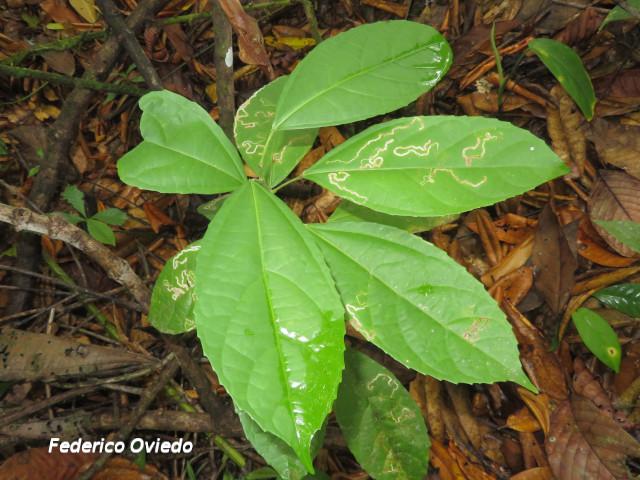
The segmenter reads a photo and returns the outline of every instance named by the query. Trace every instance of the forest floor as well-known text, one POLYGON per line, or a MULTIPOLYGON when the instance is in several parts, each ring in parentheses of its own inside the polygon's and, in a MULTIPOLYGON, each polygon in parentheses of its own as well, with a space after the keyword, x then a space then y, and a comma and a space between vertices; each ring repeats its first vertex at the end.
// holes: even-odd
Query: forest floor
MULTIPOLYGON (((318 42, 360 24, 392 19, 408 19, 431 25, 443 33, 454 49, 454 64, 441 84, 407 107, 384 118, 405 115, 482 115, 509 121, 546 140, 571 169, 571 173, 517 197, 467 214, 421 235, 442 249, 482 282, 492 296, 503 305, 516 334, 525 371, 541 392, 537 396, 513 384, 457 385, 414 373, 371 346, 370 353, 392 370, 421 408, 431 436, 429 479, 622 479, 640 473, 640 344, 637 325, 638 301, 628 297, 626 313, 592 297, 600 289, 623 283, 640 283, 640 256, 596 224, 594 220, 640 220, 640 31, 637 20, 600 25, 617 2, 577 0, 442 0, 356 0, 241 2, 223 0, 224 9, 199 0, 121 0, 115 17, 126 18, 145 57, 133 59, 112 17, 105 19, 92 0, 8 0, 0 8, 0 202, 0 280, 0 479, 88 479, 87 468, 107 462, 95 479, 266 478, 265 463, 246 440, 232 406, 193 333, 174 337, 159 334, 147 321, 146 306, 114 273, 125 262, 150 289, 168 259, 204 234, 208 221, 196 209, 212 196, 159 194, 124 185, 117 176, 116 161, 140 141, 138 97, 159 85, 200 103, 228 133, 236 108, 271 78, 289 73, 318 42), (579 53, 593 83, 598 101, 593 119, 588 122, 545 66, 525 48, 534 37, 556 38, 579 53), (48 454, 50 437, 127 438, 134 434, 153 440, 189 439, 196 444, 192 454, 115 455, 108 458, 93 454, 48 454), (128 220, 113 228, 115 244, 97 252, 62 228, 43 228, 41 212, 95 213, 109 208, 125 211, 128 220), (622 346, 622 362, 616 374, 587 349, 570 319, 581 306, 596 310, 615 330, 622 346), (507 83, 501 92, 491 38, 492 24, 507 83), (230 67, 224 56, 231 38, 235 59, 230 67), (17 216, 16 208, 30 209, 36 216, 17 216)), ((367 479, 331 418, 315 467, 333 479, 367 479)), ((325 222, 339 204, 337 197, 304 181, 278 193, 305 222, 325 222)), ((317 142, 301 163, 308 166, 371 122, 321 128, 317 142)), ((101 0, 100 11, 107 11, 112 2, 101 0)))

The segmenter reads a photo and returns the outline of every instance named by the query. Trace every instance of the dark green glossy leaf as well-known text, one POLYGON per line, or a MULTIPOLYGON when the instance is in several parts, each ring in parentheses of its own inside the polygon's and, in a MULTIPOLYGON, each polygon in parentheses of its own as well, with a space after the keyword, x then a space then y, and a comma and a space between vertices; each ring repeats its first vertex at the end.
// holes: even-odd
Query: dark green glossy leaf
POLYGON ((623 6, 618 5, 611 9, 603 21, 599 28, 599 30, 603 29, 606 25, 613 22, 624 21, 635 19, 640 19, 640 0, 627 0, 628 10, 623 6))
POLYGON ((360 464, 374 480, 409 480, 422 479, 427 471, 430 443, 426 427, 421 412, 402 385, 390 371, 365 355, 353 349, 348 349, 345 354, 345 370, 335 406, 336 417, 350 450, 360 464))
POLYGON ((298 65, 291 75, 278 102, 274 127, 281 130, 291 130, 349 123, 393 111, 406 105, 435 86, 448 70, 452 61, 452 51, 444 37, 434 28, 415 22, 399 20, 366 24, 352 29, 324 41, 313 49, 298 65))
POLYGON ((371 223, 340 222, 308 226, 316 236, 335 279, 351 323, 364 337, 408 367, 443 380, 468 383, 490 383, 500 381, 515 381, 526 387, 532 386, 521 369, 517 344, 510 325, 502 312, 480 283, 443 251, 416 236, 392 227, 371 223))
POLYGON ((295 166, 310 149, 314 142, 317 134, 317 128, 293 131, 277 131, 272 128, 277 102, 287 81, 288 76, 283 76, 271 82, 259 90, 242 105, 237 110, 234 126, 234 133, 239 150, 243 158, 256 174, 266 179, 269 186, 274 186, 287 176, 295 166))
POLYGON ((621 242, 633 250, 640 253, 640 223, 629 221, 612 221, 596 220, 595 223, 603 228, 617 240, 621 242))
POLYGON ((116 243, 114 234, 110 226, 100 221, 89 218, 86 221, 89 234, 96 240, 102 243, 113 246, 116 243))
POLYGON ((197 255, 201 247, 200 242, 194 242, 168 260, 157 279, 153 289, 148 317, 149 322, 157 329, 163 333, 178 334, 192 330, 196 327, 193 313, 195 298, 195 271, 197 255))
POLYGON ((127 218, 127 214, 123 211, 119 209, 115 208, 108 208, 95 214, 92 218, 110 225, 114 225, 121 226, 126 222, 127 218))
POLYGON ((559 41, 539 37, 528 44, 528 48, 536 54, 575 102, 588 120, 592 119, 596 102, 595 94, 591 80, 580 58, 572 48, 559 41))
POLYGON ((391 215, 427 217, 453 214, 492 204, 527 191, 542 183, 569 171, 560 158, 542 141, 529 132, 506 122, 480 117, 431 116, 402 118, 370 127, 332 150, 318 162, 304 172, 304 177, 357 204, 391 215))
POLYGON ((608 306, 633 317, 640 317, 640 284, 624 283, 605 288, 595 293, 594 296, 601 302, 608 306))
POLYGON ((84 217, 86 217, 86 212, 84 202, 84 193, 78 189, 75 185, 68 185, 62 193, 62 197, 77 211, 84 217))
POLYGON ((601 361, 615 372, 619 371, 621 359, 621 347, 616 333, 607 321, 601 316, 592 310, 585 308, 580 308, 572 314, 572 319, 581 338, 588 349, 601 361))
POLYGON ((196 103, 169 91, 165 90, 148 93, 140 99, 139 104, 143 112, 140 124, 140 128, 144 141, 122 157, 118 163, 118 173, 123 182, 145 189, 166 193, 192 193, 209 194, 226 192, 236 189, 246 181, 239 155, 224 133, 205 110, 196 103))
POLYGON ((328 222, 357 221, 364 221, 383 224, 396 227, 411 233, 416 233, 428 231, 440 225, 455 221, 458 215, 449 215, 441 217, 410 217, 384 214, 367 208, 345 200, 343 200, 338 207, 330 217, 328 222))
POLYGON ((196 327, 206 355, 237 407, 251 416, 262 429, 279 437, 295 451, 307 469, 311 469, 310 440, 321 426, 335 398, 343 364, 344 311, 331 276, 313 239, 298 218, 279 199, 252 180, 230 196, 213 219, 203 240, 196 267, 196 327))

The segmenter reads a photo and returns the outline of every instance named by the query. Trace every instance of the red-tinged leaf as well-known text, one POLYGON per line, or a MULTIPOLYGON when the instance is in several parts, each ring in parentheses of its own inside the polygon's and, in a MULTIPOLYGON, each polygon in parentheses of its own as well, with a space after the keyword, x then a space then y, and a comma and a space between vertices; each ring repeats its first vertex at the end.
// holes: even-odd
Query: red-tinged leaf
POLYGON ((547 453, 550 466, 557 480, 581 480, 585 479, 602 480, 619 480, 632 478, 625 464, 628 457, 640 457, 640 444, 606 413, 600 410, 588 399, 575 394, 571 399, 560 404, 551 416, 551 429, 545 443, 545 449, 547 453))

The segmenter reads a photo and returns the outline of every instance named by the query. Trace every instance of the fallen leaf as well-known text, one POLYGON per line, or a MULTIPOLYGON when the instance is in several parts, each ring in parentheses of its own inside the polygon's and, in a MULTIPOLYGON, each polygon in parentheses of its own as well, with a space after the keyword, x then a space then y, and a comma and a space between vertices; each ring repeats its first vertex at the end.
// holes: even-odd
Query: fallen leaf
POLYGON ((553 38, 558 41, 570 45, 578 43, 592 36, 599 28, 605 16, 595 8, 589 7, 582 11, 579 15, 567 23, 565 27, 557 34, 553 38))
POLYGON ((166 226, 175 225, 175 221, 167 215, 157 206, 151 202, 145 202, 143 206, 144 211, 146 217, 150 224, 152 229, 155 233, 159 233, 162 226, 166 226))
POLYGON ((528 469, 518 473, 510 477, 510 480, 553 480, 553 476, 551 470, 547 467, 536 467, 534 468, 528 469))
POLYGON ((614 480, 632 478, 625 463, 629 457, 640 457, 640 444, 614 420, 595 406, 588 398, 575 394, 572 398, 561 403, 552 414, 550 431, 545 442, 545 448, 552 471, 558 480, 580 480, 585 479, 614 480))
POLYGON ((521 432, 530 432, 532 433, 541 430, 541 426, 535 417, 533 416, 528 408, 522 407, 521 409, 512 414, 508 417, 505 425, 509 428, 521 432))
POLYGON ((184 61, 188 62, 193 56, 193 50, 188 38, 180 24, 173 24, 164 26, 163 29, 166 34, 169 41, 176 51, 175 58, 176 63, 184 61))
POLYGON ((68 51, 50 51, 41 53, 41 55, 52 69, 67 76, 73 76, 75 72, 75 59, 72 53, 68 51))
POLYGON ((604 241, 594 228, 589 219, 585 217, 581 221, 578 231, 577 242, 577 251, 579 255, 599 265, 610 267, 615 267, 619 268, 628 266, 635 262, 636 258, 623 257, 613 253, 608 249, 604 241))
POLYGON ((45 0, 39 4, 42 9, 56 22, 67 23, 81 23, 82 19, 72 10, 69 8, 63 0, 45 0))
POLYGON ((600 158, 605 162, 620 168, 636 178, 640 179, 640 127, 636 126, 627 126, 603 119, 595 119, 592 123, 592 127, 591 140, 593 141, 600 158))
POLYGON ((586 138, 584 128, 584 118, 573 101, 567 94, 561 86, 558 85, 552 88, 551 93, 557 104, 557 108, 549 104, 547 110, 547 130, 552 142, 552 148, 572 171, 570 175, 574 178, 582 176, 586 161, 586 138))
POLYGON ((87 22, 91 23, 95 23, 98 18, 98 11, 95 4, 94 0, 69 0, 69 2, 76 12, 82 16, 87 22))
POLYGON ((385 0, 361 0, 361 4, 373 7, 386 12, 391 13, 401 18, 406 18, 408 11, 408 6, 406 2, 400 3, 396 3, 391 1, 385 0))
MULTIPOLYGON (((607 221, 618 220, 640 222, 640 185, 640 180, 633 177, 623 172, 615 171, 601 171, 600 178, 592 192, 588 207, 589 215, 592 221, 603 220, 607 221)), ((622 256, 633 257, 637 253, 614 237, 601 227, 594 223, 594 227, 610 247, 622 256)))

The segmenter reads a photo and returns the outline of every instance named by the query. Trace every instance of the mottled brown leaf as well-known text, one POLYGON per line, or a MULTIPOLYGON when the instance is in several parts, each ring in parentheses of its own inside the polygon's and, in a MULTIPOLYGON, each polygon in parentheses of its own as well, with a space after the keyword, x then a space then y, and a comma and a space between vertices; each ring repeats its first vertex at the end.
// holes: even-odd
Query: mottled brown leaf
POLYGON ((623 125, 603 119, 597 119, 592 122, 592 132, 591 139, 594 143, 599 156, 603 161, 620 168, 624 170, 631 175, 640 179, 640 127, 623 125))
POLYGON ((621 255, 628 257, 636 256, 636 252, 617 240, 605 230, 596 224, 596 220, 618 220, 640 222, 640 180, 620 171, 602 171, 600 178, 592 192, 588 208, 590 217, 594 223, 594 227, 611 248, 621 255))
POLYGON ((586 157, 586 140, 584 122, 584 118, 573 101, 566 93, 562 87, 558 85, 550 91, 558 107, 549 104, 547 111, 547 130, 552 142, 552 148, 556 153, 572 170, 570 175, 575 178, 583 174, 586 157))
POLYGON ((566 27, 553 37, 554 39, 563 43, 570 45, 578 43, 592 36, 598 29, 604 18, 603 14, 594 8, 589 7, 584 10, 575 18, 567 23, 566 27))
POLYGON ((632 478, 624 462, 630 457, 640 457, 640 444, 609 416, 597 408, 589 399, 575 394, 571 399, 561 403, 552 414, 550 431, 545 443, 545 448, 552 471, 558 480, 618 480, 632 478))

